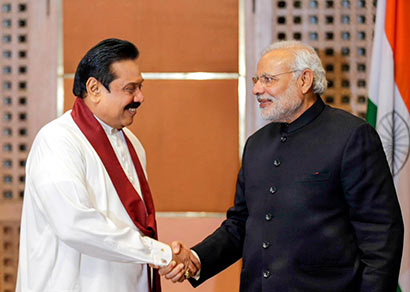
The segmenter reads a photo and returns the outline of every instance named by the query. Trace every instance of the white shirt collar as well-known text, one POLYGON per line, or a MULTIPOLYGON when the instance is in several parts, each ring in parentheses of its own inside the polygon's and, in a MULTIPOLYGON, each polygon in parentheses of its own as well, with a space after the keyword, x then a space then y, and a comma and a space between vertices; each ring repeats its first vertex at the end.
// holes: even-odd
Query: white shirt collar
POLYGON ((108 134, 106 135, 113 135, 119 132, 120 130, 117 129, 110 126, 101 120, 95 115, 94 116, 101 125, 106 133, 108 134))

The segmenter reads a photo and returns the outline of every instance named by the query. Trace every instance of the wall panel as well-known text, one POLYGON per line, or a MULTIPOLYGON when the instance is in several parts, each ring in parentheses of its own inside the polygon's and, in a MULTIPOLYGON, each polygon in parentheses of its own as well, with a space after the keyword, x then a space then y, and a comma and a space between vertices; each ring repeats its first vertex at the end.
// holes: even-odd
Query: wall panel
POLYGON ((343 109, 364 118, 366 114, 367 104, 367 84, 372 46, 376 5, 376 1, 370 0, 358 0, 354 1, 346 0, 330 0, 322 1, 312 0, 286 1, 272 1, 273 8, 272 27, 272 41, 293 39, 300 40, 309 44, 317 50, 327 74, 328 88, 323 95, 323 99, 330 105, 343 109))
MULTIPOLYGON (((164 242, 170 244, 172 241, 177 240, 181 241, 188 246, 193 246, 216 229, 221 223, 224 218, 220 217, 185 218, 182 217, 158 216, 157 220, 158 224, 159 239, 164 242)), ((239 291, 240 273, 242 262, 238 261, 225 270, 214 277, 208 280, 195 289, 186 281, 182 283, 173 283, 162 278, 162 291, 167 292, 211 292, 235 292, 239 291)))
POLYGON ((15 290, 16 275, 18 259, 19 231, 21 212, 21 208, 24 192, 26 159, 33 139, 40 127, 55 117, 56 83, 57 72, 56 63, 56 39, 57 0, 52 2, 29 0, 0 0, 0 139, 1 143, 0 154, 0 292, 10 292, 15 290))
POLYGON ((122 38, 134 42, 140 50, 142 55, 141 64, 146 72, 176 72, 197 71, 220 72, 237 72, 238 64, 237 46, 238 42, 238 0, 210 0, 206 1, 194 0, 152 1, 105 0, 93 1, 71 0, 64 2, 64 64, 66 73, 73 73, 84 52, 101 40, 110 37, 122 38))

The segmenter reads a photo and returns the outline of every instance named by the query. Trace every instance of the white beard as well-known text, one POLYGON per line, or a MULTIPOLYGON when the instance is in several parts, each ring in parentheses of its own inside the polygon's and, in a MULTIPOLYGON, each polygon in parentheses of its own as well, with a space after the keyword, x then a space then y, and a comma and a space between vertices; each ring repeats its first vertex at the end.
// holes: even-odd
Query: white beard
POLYGON ((260 108, 262 118, 266 120, 277 122, 284 122, 290 118, 300 107, 302 104, 302 99, 298 98, 296 90, 294 87, 289 87, 284 93, 279 96, 274 97, 270 96, 257 96, 270 101, 273 103, 271 105, 265 108, 260 108))

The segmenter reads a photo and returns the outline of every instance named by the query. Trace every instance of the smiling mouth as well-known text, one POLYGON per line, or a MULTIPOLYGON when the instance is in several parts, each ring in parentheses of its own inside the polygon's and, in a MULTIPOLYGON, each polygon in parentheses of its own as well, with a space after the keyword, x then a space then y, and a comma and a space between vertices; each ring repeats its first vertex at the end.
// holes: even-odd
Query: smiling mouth
POLYGON ((267 106, 272 103, 272 100, 263 98, 258 98, 257 100, 259 104, 259 107, 262 108, 267 106))
POLYGON ((125 110, 129 110, 130 111, 135 112, 136 110, 141 104, 140 102, 133 102, 129 104, 125 107, 125 110))

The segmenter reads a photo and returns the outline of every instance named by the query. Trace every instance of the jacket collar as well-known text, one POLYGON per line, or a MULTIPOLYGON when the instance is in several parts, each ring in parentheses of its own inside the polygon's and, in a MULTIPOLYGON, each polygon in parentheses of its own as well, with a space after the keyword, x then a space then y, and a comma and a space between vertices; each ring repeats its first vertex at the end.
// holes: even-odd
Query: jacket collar
POLYGON ((317 118, 317 116, 322 112, 325 107, 324 103, 319 95, 317 95, 317 99, 313 105, 309 108, 299 117, 294 121, 291 123, 281 123, 281 131, 285 133, 290 133, 295 131, 307 125, 317 118))

